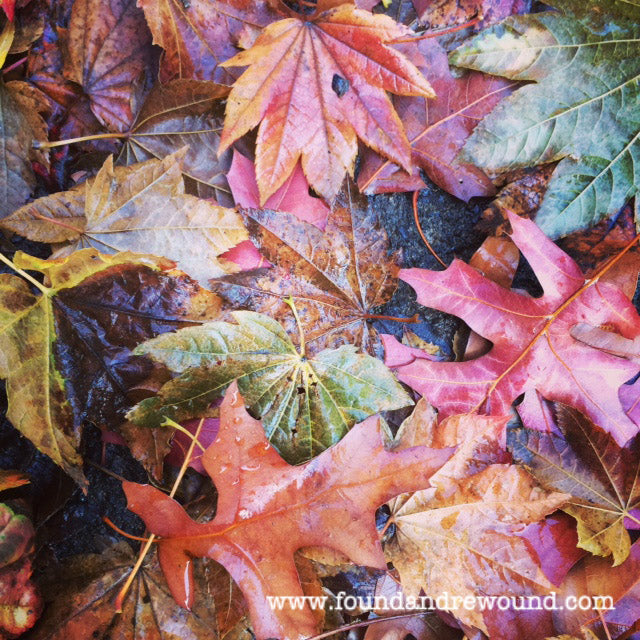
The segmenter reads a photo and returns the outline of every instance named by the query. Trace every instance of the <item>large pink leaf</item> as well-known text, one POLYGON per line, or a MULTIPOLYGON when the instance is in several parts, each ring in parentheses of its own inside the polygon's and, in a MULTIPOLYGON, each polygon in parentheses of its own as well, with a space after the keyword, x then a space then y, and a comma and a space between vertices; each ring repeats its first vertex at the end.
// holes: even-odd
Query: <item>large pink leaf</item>
MULTIPOLYGON (((439 272, 413 268, 400 271, 400 277, 416 289, 419 303, 459 316, 476 332, 492 342, 493 346, 487 354, 474 360, 456 363, 434 362, 407 352, 408 363, 398 367, 397 372, 400 379, 422 394, 446 416, 478 409, 490 415, 500 415, 508 412, 512 402, 527 390, 536 389, 546 398, 576 407, 613 436, 622 445, 639 430, 622 408, 618 395, 619 387, 637 373, 638 365, 590 346, 573 338, 570 332, 576 324, 586 322, 594 326, 604 326, 632 340, 640 335, 640 317, 622 290, 595 277, 587 280, 573 260, 546 237, 534 223, 511 214, 512 238, 532 267, 545 293, 539 299, 497 285, 463 262, 456 259, 445 271, 439 272)), ((401 346, 394 344, 394 361, 398 363, 401 346)))

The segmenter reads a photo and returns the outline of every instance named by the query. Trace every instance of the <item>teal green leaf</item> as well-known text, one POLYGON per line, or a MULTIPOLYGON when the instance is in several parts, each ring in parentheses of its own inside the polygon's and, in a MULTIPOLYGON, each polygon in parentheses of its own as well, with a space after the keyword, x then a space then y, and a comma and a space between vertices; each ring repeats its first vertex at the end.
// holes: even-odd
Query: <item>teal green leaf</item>
POLYGON ((451 62, 456 65, 534 83, 521 88, 503 102, 481 122, 467 142, 463 154, 466 159, 494 174, 560 160, 535 220, 548 236, 557 237, 588 227, 616 212, 637 193, 640 183, 640 0, 551 0, 549 4, 562 11, 512 17, 485 31, 452 53, 451 62))
POLYGON ((295 463, 310 459, 341 439, 354 424, 373 414, 410 405, 412 401, 382 362, 366 354, 358 353, 352 344, 325 350, 310 358, 300 355, 281 325, 268 316, 248 311, 237 311, 232 314, 237 323, 215 322, 187 328, 149 340, 136 348, 134 353, 149 356, 165 365, 178 376, 164 385, 157 396, 143 401, 127 415, 137 424, 151 427, 158 426, 167 417, 177 421, 196 416, 221 394, 234 379, 238 380, 239 388, 253 414, 260 417, 270 440, 288 462, 295 463))

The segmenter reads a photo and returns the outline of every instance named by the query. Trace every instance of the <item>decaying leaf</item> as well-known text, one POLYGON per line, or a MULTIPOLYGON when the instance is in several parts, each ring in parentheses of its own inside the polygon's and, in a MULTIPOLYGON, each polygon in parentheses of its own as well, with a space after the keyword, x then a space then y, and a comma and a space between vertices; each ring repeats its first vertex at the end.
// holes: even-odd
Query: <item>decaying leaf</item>
POLYGON ((224 63, 224 68, 250 66, 235 83, 228 99, 225 122, 220 146, 222 150, 259 124, 256 152, 256 171, 262 204, 282 185, 300 159, 305 175, 316 192, 331 200, 339 190, 346 172, 352 173, 357 150, 357 138, 406 169, 411 171, 411 154, 406 134, 386 92, 404 95, 434 96, 432 89, 417 68, 402 54, 385 43, 411 32, 385 15, 373 15, 344 3, 309 20, 289 18, 270 25, 261 33, 252 48, 240 53, 224 63))
POLYGON ((221 425, 217 438, 203 456, 204 467, 216 484, 219 494, 216 517, 208 523, 200 524, 191 520, 180 505, 160 491, 148 485, 124 483, 130 509, 142 517, 151 531, 162 537, 158 545, 160 562, 174 597, 184 606, 188 606, 193 595, 191 557, 209 556, 224 565, 245 595, 256 635, 261 640, 272 637, 299 640, 316 632, 316 621, 308 605, 298 609, 287 604, 282 608, 268 606, 267 596, 297 596, 303 593, 293 559, 294 552, 301 547, 323 545, 345 554, 356 563, 382 569, 386 568, 374 521, 374 509, 386 499, 401 492, 426 486, 430 475, 450 456, 451 449, 435 450, 422 446, 390 451, 386 449, 380 419, 373 416, 356 427, 337 445, 303 466, 290 467, 276 452, 265 438, 263 426, 247 414, 235 382, 228 390, 221 407, 221 425))
POLYGON ((230 168, 231 153, 217 154, 222 122, 221 100, 228 94, 229 88, 210 82, 185 79, 157 85, 151 90, 137 115, 133 125, 127 134, 124 148, 121 157, 127 165, 145 161, 152 158, 163 159, 187 145, 188 150, 182 161, 182 169, 188 191, 202 197, 215 197, 219 204, 230 206, 229 188, 224 172, 230 168))
POLYGON ((0 638, 12 638, 23 633, 32 627, 39 616, 42 606, 36 587, 31 581, 31 563, 27 555, 32 549, 34 533, 33 524, 24 516, 15 514, 7 505, 0 503, 0 638))
POLYGON ((136 102, 144 85, 143 74, 149 62, 151 50, 151 37, 142 12, 136 5, 135 0, 75 0, 72 7, 67 39, 68 60, 65 65, 65 77, 81 86, 90 99, 91 109, 101 123, 115 131, 126 131, 133 120, 136 102))
POLYGON ((529 389, 536 389, 547 399, 564 403, 578 408, 611 435, 621 445, 637 433, 638 427, 625 413, 618 397, 618 388, 637 373, 637 365, 588 346, 572 337, 570 331, 574 325, 585 322, 606 327, 631 340, 640 335, 640 317, 622 290, 595 277, 587 280, 573 261, 547 238, 532 222, 510 215, 514 241, 532 267, 544 291, 541 298, 532 298, 528 294, 505 289, 487 279, 461 261, 455 261, 443 272, 414 269, 400 271, 400 278, 410 283, 416 290, 421 303, 459 316, 475 331, 492 342, 493 346, 488 353, 474 360, 456 363, 434 362, 416 356, 416 351, 395 344, 396 363, 400 351, 405 349, 407 363, 397 368, 399 378, 421 393, 445 415, 467 412, 477 408, 490 415, 505 415, 516 397, 529 389))
POLYGON ((272 3, 266 0, 191 0, 187 3, 176 0, 140 0, 139 5, 143 10, 153 36, 153 42, 164 49, 160 79, 164 82, 177 78, 187 78, 213 81, 228 85, 233 84, 238 75, 219 65, 237 52, 240 40, 249 33, 256 34, 260 29, 279 17, 272 9, 272 3))
POLYGON ((527 0, 412 0, 420 21, 435 29, 442 27, 464 24, 475 19, 480 21, 485 26, 501 20, 513 13, 521 13, 529 7, 531 3, 527 0))
POLYGON ((166 416, 176 420, 197 416, 236 379, 251 411, 262 418, 267 437, 287 461, 297 463, 311 458, 341 439, 354 424, 375 413, 411 405, 411 400, 382 362, 366 354, 358 354, 353 344, 323 351, 309 358, 303 349, 297 350, 281 325, 270 317, 249 311, 236 311, 232 313, 235 322, 215 322, 185 329, 147 342, 137 347, 134 353, 151 357, 179 375, 164 385, 156 396, 143 401, 129 414, 129 418, 139 425, 158 426, 166 416))
POLYGON ((96 177, 67 192, 53 194, 37 200, 16 211, 4 224, 6 228, 37 241, 68 244, 56 252, 55 257, 65 256, 80 248, 93 247, 106 254, 124 251, 153 254, 178 262, 181 268, 202 282, 226 272, 216 257, 248 237, 242 221, 236 212, 184 193, 182 174, 184 149, 161 160, 152 160, 129 167, 114 167, 110 156, 96 177))
POLYGON ((490 172, 497 172, 560 160, 536 218, 539 225, 550 237, 558 237, 588 226, 617 211, 638 191, 639 181, 635 167, 640 160, 639 120, 640 27, 636 2, 549 0, 549 4, 561 10, 511 18, 487 30, 454 52, 451 59, 454 64, 517 80, 534 81, 500 104, 477 128, 465 147, 465 158, 490 172))
POLYGON ((636 437, 622 449, 614 439, 574 409, 558 404, 556 408, 556 420, 550 433, 528 428, 517 429, 509 431, 509 444, 515 460, 525 466, 545 488, 571 494, 571 500, 563 509, 578 521, 579 546, 597 555, 613 555, 614 565, 619 565, 627 558, 632 543, 625 527, 626 522, 635 523, 634 529, 640 524, 640 437, 636 437))
POLYGON ((131 254, 103 255, 91 249, 76 252, 67 258, 47 261, 16 253, 15 266, 46 274, 51 284, 36 297, 22 278, 6 274, 0 275, 0 375, 7 379, 8 419, 44 453, 48 455, 80 484, 85 483, 78 450, 83 422, 87 417, 100 426, 118 424, 130 402, 127 397, 128 388, 147 374, 149 369, 140 358, 130 358, 130 349, 147 338, 191 323, 214 318, 219 308, 218 299, 183 274, 162 271, 162 263, 131 254))
POLYGON ((31 128, 27 117, 4 84, 0 84, 0 138, 2 142, 2 150, 0 154, 0 183, 1 187, 0 206, 0 218, 7 216, 27 201, 35 186, 35 176, 32 169, 29 154, 30 149, 35 136, 31 128))
POLYGON ((110 547, 100 554, 73 557, 61 567, 56 567, 55 574, 47 576, 43 589, 48 605, 42 620, 33 634, 33 640, 58 640, 113 637, 134 640, 208 640, 212 638, 234 640, 250 640, 251 635, 243 618, 245 607, 241 594, 223 569, 213 561, 195 562, 194 579, 198 586, 190 612, 176 605, 163 579, 155 554, 148 558, 137 575, 120 613, 116 612, 114 602, 119 591, 128 577, 137 559, 128 543, 121 542, 110 547))
POLYGON ((479 169, 472 165, 461 161, 458 156, 466 140, 480 120, 504 98, 510 94, 515 83, 472 71, 461 77, 455 77, 451 74, 445 50, 434 40, 421 40, 417 48, 425 60, 418 67, 428 80, 436 93, 435 99, 427 100, 422 97, 394 97, 394 105, 403 123, 411 148, 414 172, 409 173, 389 160, 382 158, 370 150, 366 150, 358 178, 359 188, 365 193, 377 193, 418 190, 427 187, 419 174, 422 168, 433 182, 457 197, 466 201, 473 197, 493 195, 495 189, 488 177, 479 169))
POLYGON ((222 296, 229 308, 256 310, 282 320, 289 335, 297 335, 296 321, 285 301, 290 295, 296 304, 309 353, 316 353, 322 349, 350 343, 372 354, 379 354, 381 350, 377 334, 367 321, 374 308, 387 302, 397 287, 398 255, 389 255, 386 234, 365 199, 354 195, 348 200, 341 198, 329 215, 324 232, 286 213, 264 210, 247 210, 244 215, 250 237, 262 254, 274 266, 227 276, 212 283, 214 290, 222 296))

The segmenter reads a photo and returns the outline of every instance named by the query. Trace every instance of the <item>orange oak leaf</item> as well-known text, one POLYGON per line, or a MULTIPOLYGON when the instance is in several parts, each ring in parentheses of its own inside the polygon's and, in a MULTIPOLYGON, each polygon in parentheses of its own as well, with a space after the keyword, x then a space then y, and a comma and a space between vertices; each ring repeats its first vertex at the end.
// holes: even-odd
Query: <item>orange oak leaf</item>
POLYGON ((294 552, 302 547, 323 545, 347 555, 353 562, 382 569, 386 566, 375 525, 374 510, 386 500, 400 493, 428 486, 428 479, 451 455, 451 449, 433 449, 421 446, 392 450, 387 448, 379 417, 371 417, 353 428, 338 444, 303 466, 289 466, 266 441, 262 424, 250 417, 244 407, 244 401, 233 382, 220 408, 220 428, 217 438, 202 457, 204 467, 216 484, 219 494, 215 519, 203 524, 194 522, 177 502, 151 486, 127 482, 123 484, 130 509, 142 517, 152 532, 161 537, 158 546, 160 562, 174 597, 184 606, 189 607, 193 593, 191 573, 193 557, 209 557, 224 565, 245 595, 256 635, 259 639, 274 638, 297 640, 317 632, 314 615, 308 607, 298 609, 285 605, 282 609, 269 607, 268 596, 302 596, 303 592, 294 562, 294 552))
POLYGON ((411 147, 414 166, 411 173, 370 150, 366 150, 358 178, 359 188, 365 193, 377 193, 420 190, 426 186, 420 175, 420 168, 436 184, 458 198, 467 201, 472 197, 493 195, 496 189, 483 171, 470 164, 460 161, 458 156, 466 140, 480 120, 511 92, 514 83, 481 73, 468 73, 455 78, 450 71, 445 50, 434 40, 421 40, 417 47, 425 60, 419 66, 438 96, 433 101, 418 97, 395 97, 393 101, 404 125, 411 147))
POLYGON ((493 343, 491 351, 476 359, 457 363, 429 361, 391 339, 387 339, 397 365, 403 350, 407 359, 396 369, 399 379, 421 393, 446 416, 478 409, 489 415, 502 415, 508 412, 512 402, 528 389, 536 389, 547 399, 565 403, 579 409, 611 435, 621 445, 638 432, 638 427, 625 412, 618 397, 618 389, 637 373, 637 364, 594 348, 574 338, 570 331, 577 324, 586 322, 594 326, 605 326, 631 341, 640 335, 640 316, 621 289, 600 279, 601 271, 588 281, 574 261, 547 238, 533 222, 509 214, 513 230, 512 239, 532 267, 544 291, 543 297, 534 298, 525 293, 506 289, 491 281, 463 262, 456 259, 445 271, 438 272, 421 269, 403 269, 399 275, 417 291, 419 303, 459 316, 475 331, 493 343))
POLYGON ((262 205, 276 191, 293 170, 299 158, 310 185, 323 197, 330 199, 337 193, 346 172, 352 173, 357 150, 357 138, 407 170, 411 171, 411 151, 402 123, 394 109, 386 90, 401 95, 434 96, 433 90, 417 68, 406 56, 385 43, 412 33, 385 15, 375 15, 343 3, 308 20, 289 18, 269 25, 260 35, 251 49, 240 53, 223 63, 224 67, 250 66, 235 83, 229 97, 220 147, 222 152, 239 138, 260 123, 256 152, 256 171, 262 205))

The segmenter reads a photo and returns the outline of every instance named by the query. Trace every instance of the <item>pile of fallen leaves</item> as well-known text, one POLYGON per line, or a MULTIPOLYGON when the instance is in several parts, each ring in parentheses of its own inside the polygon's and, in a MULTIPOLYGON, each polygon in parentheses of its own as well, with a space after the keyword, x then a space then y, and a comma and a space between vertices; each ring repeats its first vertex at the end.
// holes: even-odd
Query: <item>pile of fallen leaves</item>
POLYGON ((640 0, 59 0, 2 0, 0 26, 0 170, 1 174, 0 375, 6 382, 7 405, 0 469, 0 639, 299 639, 331 635, 370 640, 638 639, 640 632, 640 321, 634 302, 640 259, 637 243, 640 148, 640 0), (455 257, 461 232, 437 207, 445 191, 476 227, 470 260, 455 257), (418 232, 431 253, 428 262, 416 258, 408 237, 418 232), (412 211, 399 226, 389 210, 412 211), (69 537, 90 553, 69 553, 69 537))

